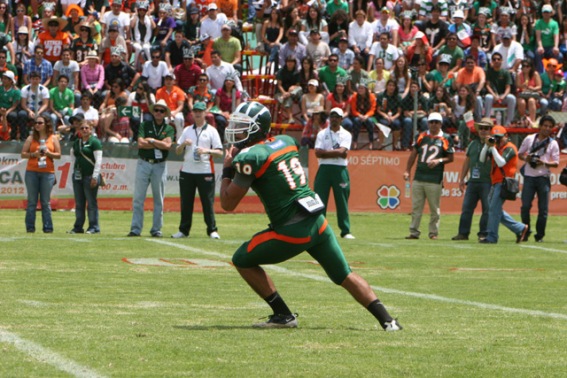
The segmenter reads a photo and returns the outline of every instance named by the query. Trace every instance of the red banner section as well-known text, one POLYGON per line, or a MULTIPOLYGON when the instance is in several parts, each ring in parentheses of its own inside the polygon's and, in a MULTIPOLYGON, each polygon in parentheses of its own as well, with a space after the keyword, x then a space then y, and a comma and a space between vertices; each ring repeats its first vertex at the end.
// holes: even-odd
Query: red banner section
MULTIPOLYGON (((406 152, 366 151, 358 151, 349 151, 349 173, 351 181, 351 189, 349 203, 349 209, 353 212, 370 212, 411 213, 411 191, 407 189, 403 176, 410 153, 406 152)), ((460 174, 465 157, 465 153, 459 151, 455 156, 455 161, 445 167, 441 205, 441 212, 459 214, 461 210, 463 194, 459 189, 460 174)), ((562 168, 556 168, 552 170, 551 184, 550 215, 567 215, 567 188, 559 183, 559 175, 562 168)), ((313 151, 309 153, 309 173, 311 186, 313 186, 318 167, 318 161, 313 151)), ((519 213, 521 204, 519 199, 515 201, 507 201, 505 205, 506 212, 519 213)), ((564 167, 567 162, 567 155, 561 155, 560 167, 564 167)), ((334 199, 330 198, 328 206, 331 211, 335 211, 334 199)), ((523 177, 518 173, 516 178, 523 184, 523 177)), ((411 173, 412 180, 415 172, 415 164, 411 173)))

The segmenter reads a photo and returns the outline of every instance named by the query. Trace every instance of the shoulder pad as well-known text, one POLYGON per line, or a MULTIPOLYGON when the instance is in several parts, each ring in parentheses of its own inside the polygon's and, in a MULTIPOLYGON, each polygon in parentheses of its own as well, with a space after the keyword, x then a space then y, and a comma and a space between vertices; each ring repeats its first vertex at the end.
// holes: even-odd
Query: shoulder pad
POLYGON ((246 175, 255 175, 267 160, 270 154, 263 145, 259 144, 242 150, 240 152, 234 159, 232 164, 235 168, 237 172, 246 175))

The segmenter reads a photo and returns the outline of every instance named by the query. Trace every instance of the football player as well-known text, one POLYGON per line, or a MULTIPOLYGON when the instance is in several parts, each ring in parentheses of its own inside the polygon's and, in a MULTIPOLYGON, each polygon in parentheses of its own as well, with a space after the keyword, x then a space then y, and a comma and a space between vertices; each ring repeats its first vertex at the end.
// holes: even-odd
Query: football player
POLYGON ((221 206, 228 211, 234 210, 251 187, 262 201, 270 221, 268 228, 254 235, 251 239, 240 246, 233 256, 233 263, 242 277, 257 294, 266 301, 274 313, 264 322, 253 326, 267 328, 297 328, 297 314, 293 314, 277 291, 273 282, 261 266, 265 264, 278 264, 306 251, 322 266, 331 280, 344 288, 377 319, 385 331, 397 331, 402 329, 401 325, 391 316, 364 279, 351 270, 333 232, 322 213, 324 206, 318 195, 309 188, 306 175, 301 165, 298 152, 299 144, 290 136, 284 135, 268 138, 272 119, 268 109, 258 102, 245 102, 236 108, 225 131, 225 138, 231 145, 225 156, 221 187, 221 206))

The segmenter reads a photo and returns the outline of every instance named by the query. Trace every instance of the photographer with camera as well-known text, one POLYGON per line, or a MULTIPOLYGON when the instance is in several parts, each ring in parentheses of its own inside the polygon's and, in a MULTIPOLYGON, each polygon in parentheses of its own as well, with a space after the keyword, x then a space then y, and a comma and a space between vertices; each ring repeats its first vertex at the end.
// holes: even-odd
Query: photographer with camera
POLYGON ((539 120, 539 133, 530 135, 524 139, 518 153, 520 159, 527 162, 521 170, 524 177, 524 181, 521 198, 522 203, 521 210, 521 214, 522 222, 528 225, 528 231, 522 241, 527 241, 531 233, 530 224, 530 212, 535 195, 537 194, 538 200, 538 215, 536 223, 536 227, 535 242, 542 242, 545 235, 545 230, 547 221, 551 183, 550 178, 550 167, 558 167, 560 152, 558 142, 551 138, 552 131, 555 126, 555 121, 553 117, 546 115, 539 120))
POLYGON ((501 195, 503 182, 505 178, 514 178, 516 173, 518 158, 518 154, 517 149, 514 144, 509 141, 506 129, 505 127, 498 125, 492 128, 491 135, 486 137, 484 146, 481 151, 479 160, 482 164, 488 159, 492 159, 491 166, 491 178, 492 186, 489 195, 489 209, 487 233, 487 237, 478 241, 484 243, 494 244, 498 242, 498 232, 499 224, 501 223, 516 234, 516 243, 519 243, 526 235, 529 229, 528 225, 516 221, 506 212, 503 209, 504 200, 501 195))

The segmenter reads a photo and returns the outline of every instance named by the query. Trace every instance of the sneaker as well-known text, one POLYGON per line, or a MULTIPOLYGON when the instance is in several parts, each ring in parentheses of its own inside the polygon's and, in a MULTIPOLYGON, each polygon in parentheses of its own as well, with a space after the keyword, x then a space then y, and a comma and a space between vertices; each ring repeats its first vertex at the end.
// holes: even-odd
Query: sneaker
POLYGON ((419 236, 413 235, 408 235, 410 236, 406 236, 405 239, 410 240, 415 240, 419 239, 419 236))
POLYGON ((258 323, 253 325, 254 328, 297 328, 298 324, 297 320, 298 314, 292 314, 286 315, 278 314, 274 314, 269 316, 268 322, 258 323))
POLYGON ((157 238, 162 238, 163 236, 162 232, 160 231, 155 231, 151 233, 151 236, 157 238))
POLYGON ((171 238, 178 239, 182 238, 186 238, 189 236, 187 235, 186 235, 182 232, 180 231, 176 233, 172 235, 171 234, 171 238))
POLYGON ((209 234, 209 237, 212 239, 220 239, 220 234, 219 236, 218 232, 214 231, 209 234))
POLYGON ((132 231, 128 233, 127 236, 128 237, 141 237, 139 236, 141 235, 136 233, 132 231))
POLYGON ((352 234, 348 233, 349 234, 346 234, 342 236, 340 236, 344 239, 355 239, 355 238, 352 234))
POLYGON ((384 330, 384 331, 388 332, 399 331, 403 329, 403 328, 396 319, 394 319, 390 322, 385 322, 383 326, 384 330))
POLYGON ((100 234, 100 230, 90 229, 89 228, 86 232, 86 234, 100 234))
POLYGON ((69 231, 67 231, 67 234, 80 234, 84 233, 84 230, 79 230, 73 229, 69 231))
POLYGON ((463 234, 459 234, 455 236, 450 240, 456 241, 460 241, 469 240, 468 236, 462 235, 463 234))
POLYGON ((518 234, 517 233, 516 243, 519 243, 523 241, 526 236, 528 232, 529 227, 528 225, 524 225, 524 228, 522 232, 518 234))

